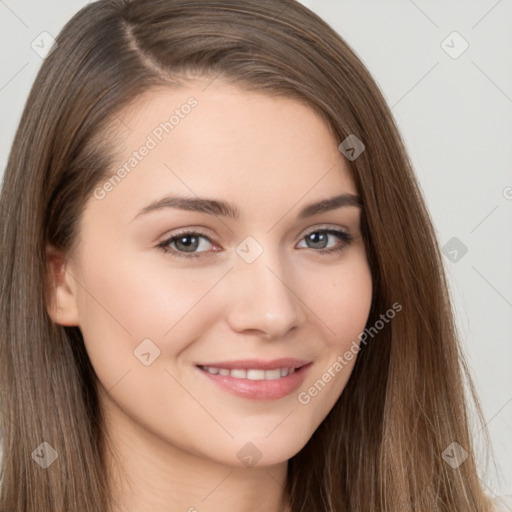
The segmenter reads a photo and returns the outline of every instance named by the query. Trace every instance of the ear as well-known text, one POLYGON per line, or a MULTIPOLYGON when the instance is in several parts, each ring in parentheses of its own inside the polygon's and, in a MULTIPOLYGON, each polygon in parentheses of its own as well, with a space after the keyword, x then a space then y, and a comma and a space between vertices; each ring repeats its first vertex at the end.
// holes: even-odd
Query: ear
POLYGON ((73 279, 67 270, 68 262, 65 256, 51 245, 47 245, 46 249, 47 265, 47 290, 48 302, 46 306, 49 315, 54 323, 66 326, 79 326, 76 290, 73 279))

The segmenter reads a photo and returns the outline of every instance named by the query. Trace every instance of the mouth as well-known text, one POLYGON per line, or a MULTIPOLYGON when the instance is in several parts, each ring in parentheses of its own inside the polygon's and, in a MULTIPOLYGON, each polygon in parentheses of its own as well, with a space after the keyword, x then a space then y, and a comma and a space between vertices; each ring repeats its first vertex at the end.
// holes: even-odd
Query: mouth
POLYGON ((287 358, 266 362, 259 360, 245 360, 203 364, 196 365, 197 370, 212 382, 224 390, 241 397, 256 400, 274 400, 285 396, 291 393, 301 385, 310 367, 313 362, 287 358))

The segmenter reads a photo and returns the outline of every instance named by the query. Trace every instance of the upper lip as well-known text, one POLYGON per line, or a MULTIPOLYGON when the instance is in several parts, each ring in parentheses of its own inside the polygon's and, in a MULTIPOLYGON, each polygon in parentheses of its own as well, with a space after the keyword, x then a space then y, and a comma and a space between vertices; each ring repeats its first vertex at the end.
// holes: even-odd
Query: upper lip
POLYGON ((202 366, 229 369, 258 369, 271 370, 281 368, 299 368, 311 362, 307 360, 302 360, 294 358, 280 358, 275 360, 252 359, 225 361, 198 364, 197 366, 202 366))

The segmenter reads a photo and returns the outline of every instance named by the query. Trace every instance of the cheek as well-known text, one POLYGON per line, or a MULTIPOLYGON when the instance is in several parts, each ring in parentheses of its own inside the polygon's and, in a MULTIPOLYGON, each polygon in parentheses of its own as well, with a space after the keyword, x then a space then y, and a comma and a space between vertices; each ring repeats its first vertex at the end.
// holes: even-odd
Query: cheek
POLYGON ((95 261, 91 251, 91 257, 82 273, 79 299, 80 325, 92 363, 98 369, 111 367, 121 370, 123 361, 124 366, 131 365, 134 359, 134 351, 144 339, 151 339, 162 355, 175 355, 182 351, 215 320, 211 302, 207 301, 207 294, 224 273, 223 269, 205 272, 156 265, 140 257, 138 263, 112 256, 110 260, 104 257, 101 262, 95 261), (204 299, 209 303, 209 308, 201 307, 204 299))
POLYGON ((310 414, 313 427, 318 426, 332 408, 345 388, 355 364, 360 346, 359 335, 364 331, 371 307, 372 297, 372 285, 371 272, 363 253, 358 253, 356 257, 335 268, 331 268, 317 274, 314 288, 310 283, 307 295, 310 299, 307 304, 319 319, 314 324, 324 333, 322 347, 318 352, 319 357, 314 366, 311 373, 299 391, 298 401, 305 414, 310 414))
POLYGON ((361 264, 354 269, 341 275, 337 283, 332 286, 331 293, 337 300, 331 301, 331 313, 333 321, 333 330, 345 339, 348 333, 351 339, 358 335, 364 328, 369 315, 372 301, 372 281, 369 267, 365 264, 361 264))
POLYGON ((325 339, 328 344, 344 349, 345 345, 353 339, 357 339, 357 335, 362 332, 366 324, 371 306, 372 298, 372 283, 371 272, 364 254, 358 253, 342 264, 315 273, 315 280, 308 279, 303 285, 304 291, 302 295, 307 298, 306 303, 319 319, 318 324, 325 327, 325 339))

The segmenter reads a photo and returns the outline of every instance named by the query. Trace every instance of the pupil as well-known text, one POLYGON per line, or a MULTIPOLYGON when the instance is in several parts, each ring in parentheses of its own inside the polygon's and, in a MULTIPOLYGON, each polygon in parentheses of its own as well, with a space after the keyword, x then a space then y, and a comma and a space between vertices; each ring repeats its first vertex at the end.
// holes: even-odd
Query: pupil
POLYGON ((317 233, 313 233, 308 236, 309 241, 313 243, 313 247, 315 248, 319 247, 321 248, 325 247, 324 243, 325 243, 327 239, 327 235, 325 233, 321 233, 315 232, 317 233), (319 244, 320 245, 315 245, 315 244, 319 244))
POLYGON ((183 244, 183 247, 186 252, 193 252, 194 249, 197 249, 198 243, 198 237, 190 235, 189 235, 181 237, 177 241, 177 246, 179 246, 179 244, 183 244), (194 240, 191 243, 190 240, 194 240), (189 242, 186 241, 189 240, 189 242))

